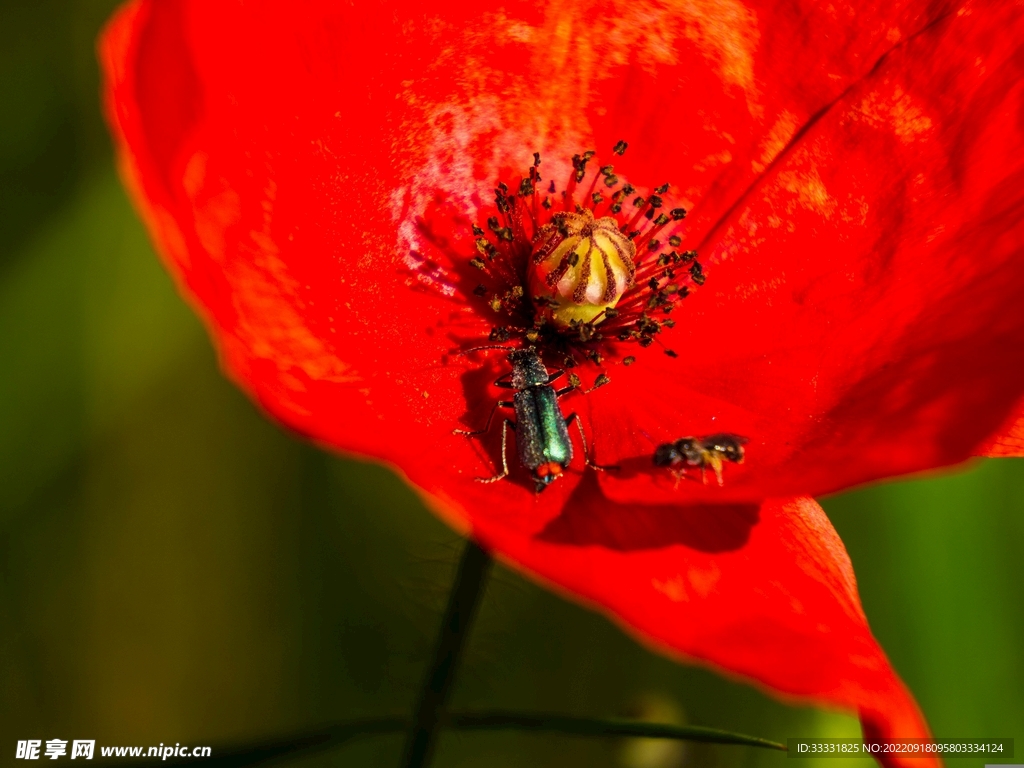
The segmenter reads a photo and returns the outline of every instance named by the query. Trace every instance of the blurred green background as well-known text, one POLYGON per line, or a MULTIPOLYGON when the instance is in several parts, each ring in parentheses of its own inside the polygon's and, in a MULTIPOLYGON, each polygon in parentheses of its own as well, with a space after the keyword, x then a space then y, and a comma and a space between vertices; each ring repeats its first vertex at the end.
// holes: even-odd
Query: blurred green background
MULTIPOLYGON (((0 754, 12 761, 17 738, 95 738, 104 744, 220 744, 354 716, 407 711, 420 681, 461 545, 388 471, 322 454, 269 422, 220 375, 207 337, 160 267, 117 179, 98 107, 94 38, 115 4, 106 0, 6 0, 0 4, 0 471, 0 754)), ((1024 460, 980 462, 954 476, 884 485, 824 502, 852 555, 872 626, 940 736, 1016 737, 1019 763, 1024 757, 1024 460)), ((498 568, 488 589, 454 696, 455 707, 517 707, 601 715, 641 712, 770 737, 858 734, 856 722, 845 716, 789 706, 701 669, 679 666, 646 651, 605 620, 498 568)), ((508 734, 444 736, 435 766, 780 766, 784 755, 734 747, 649 748, 633 743, 508 734)), ((302 765, 396 765, 402 740, 376 736, 337 753, 297 761, 302 765)))

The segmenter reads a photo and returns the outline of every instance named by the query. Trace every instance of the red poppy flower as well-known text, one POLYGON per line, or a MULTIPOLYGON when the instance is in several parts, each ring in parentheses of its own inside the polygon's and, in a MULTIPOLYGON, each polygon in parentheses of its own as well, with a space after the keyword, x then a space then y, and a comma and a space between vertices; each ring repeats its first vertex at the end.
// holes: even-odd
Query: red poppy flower
POLYGON ((228 373, 274 417, 327 446, 388 463, 407 478, 434 511, 525 572, 612 615, 651 644, 759 683, 785 696, 858 711, 867 733, 892 737, 923 736, 928 728, 867 627, 845 549, 812 496, 876 479, 956 463, 977 452, 1020 453, 1024 370, 1015 351, 1023 347, 1024 243, 1024 8, 1013 2, 775 3, 747 0, 461 3, 239 3, 140 0, 119 12, 101 41, 109 116, 125 175, 160 251, 210 329, 228 373), (538 349, 549 369, 568 357, 586 386, 607 375, 607 386, 562 397, 563 413, 578 413, 595 461, 619 469, 595 472, 579 456, 541 494, 513 455, 509 479, 490 485, 475 481, 501 467, 501 428, 471 440, 452 430, 481 427, 503 391, 490 385, 510 369, 501 352, 458 353, 492 338, 538 349), (552 212, 535 206, 534 192, 573 212, 576 204, 638 229, 635 279, 617 320, 562 329, 543 339, 531 335, 530 317, 547 313, 531 249, 552 212), (726 465, 723 486, 653 465, 656 445, 717 432, 747 437, 745 463, 726 465), (664 211, 689 210, 655 237, 652 195, 664 211), (643 201, 635 201, 614 194, 628 184, 643 201), (543 179, 530 179, 535 151, 543 179))

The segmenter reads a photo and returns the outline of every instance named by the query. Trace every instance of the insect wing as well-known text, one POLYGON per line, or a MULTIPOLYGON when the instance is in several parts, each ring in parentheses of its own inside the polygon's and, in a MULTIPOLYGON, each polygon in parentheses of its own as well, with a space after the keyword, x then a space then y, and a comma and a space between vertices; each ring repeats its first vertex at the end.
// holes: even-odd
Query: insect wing
POLYGON ((572 448, 564 418, 559 407, 556 395, 552 387, 531 387, 515 393, 513 400, 517 419, 516 432, 517 447, 521 463, 531 471, 552 461, 564 465, 572 459, 572 448))
POLYGON ((566 466, 571 462, 573 455, 572 443, 568 431, 566 420, 562 413, 555 390, 551 387, 537 388, 536 397, 539 419, 543 427, 545 437, 544 442, 544 450, 548 460, 566 466))

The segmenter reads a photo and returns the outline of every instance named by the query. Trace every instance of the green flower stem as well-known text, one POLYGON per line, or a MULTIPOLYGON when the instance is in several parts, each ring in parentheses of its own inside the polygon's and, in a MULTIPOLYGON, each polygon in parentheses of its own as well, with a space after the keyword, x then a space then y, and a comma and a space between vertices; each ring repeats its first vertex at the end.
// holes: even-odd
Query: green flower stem
POLYGON ((589 718, 550 714, 493 711, 480 712, 452 713, 443 720, 443 727, 462 731, 493 730, 511 730, 545 732, 582 736, 609 736, 655 738, 759 747, 787 751, 786 745, 758 737, 750 736, 707 727, 662 724, 616 718, 589 718))
POLYGON ((464 549, 451 591, 432 660, 415 711, 401 764, 402 768, 423 768, 428 765, 434 749, 438 730, 457 670, 468 632, 481 598, 492 561, 490 555, 470 539, 464 549))

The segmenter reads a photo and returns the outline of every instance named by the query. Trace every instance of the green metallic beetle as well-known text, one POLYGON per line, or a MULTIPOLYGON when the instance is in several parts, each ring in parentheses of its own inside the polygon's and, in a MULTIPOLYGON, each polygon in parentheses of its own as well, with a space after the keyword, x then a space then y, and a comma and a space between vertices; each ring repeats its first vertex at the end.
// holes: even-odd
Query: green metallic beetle
MULTIPOLYGON (((587 466, 599 470, 608 469, 592 463, 587 455, 586 437, 575 412, 564 418, 557 398, 575 389, 572 385, 557 391, 552 384, 565 373, 561 369, 549 374, 536 350, 528 347, 509 351, 507 358, 513 370, 495 381, 495 386, 515 390, 512 401, 497 401, 484 428, 476 431, 454 430, 455 434, 474 436, 486 433, 498 407, 513 408, 517 421, 505 419, 502 426, 502 472, 488 478, 476 478, 481 482, 490 483, 506 478, 509 473, 507 458, 507 433, 510 427, 515 433, 520 463, 531 472, 537 492, 543 491, 548 485, 561 476, 573 458, 573 449, 567 428, 575 422, 579 430, 587 466)), ((489 347, 500 349, 508 347, 489 347)))

